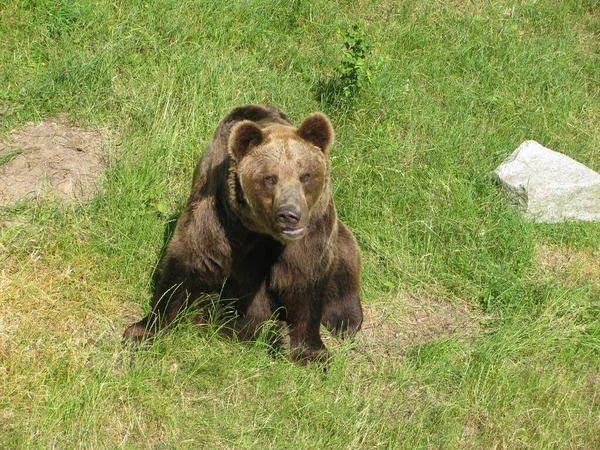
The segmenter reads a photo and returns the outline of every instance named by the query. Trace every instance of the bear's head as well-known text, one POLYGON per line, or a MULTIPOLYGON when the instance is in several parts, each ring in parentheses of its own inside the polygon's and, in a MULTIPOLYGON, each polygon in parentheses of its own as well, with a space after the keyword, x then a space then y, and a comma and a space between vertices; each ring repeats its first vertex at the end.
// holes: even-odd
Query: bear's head
POLYGON ((285 244, 298 240, 305 236, 309 228, 311 216, 325 192, 329 195, 329 174, 328 151, 333 141, 333 131, 330 121, 322 113, 313 113, 307 117, 298 128, 278 124, 261 128, 257 123, 250 121, 242 121, 232 129, 228 143, 228 150, 232 161, 231 170, 234 178, 230 180, 232 193, 241 205, 241 219, 246 227, 257 232, 267 234, 285 244))

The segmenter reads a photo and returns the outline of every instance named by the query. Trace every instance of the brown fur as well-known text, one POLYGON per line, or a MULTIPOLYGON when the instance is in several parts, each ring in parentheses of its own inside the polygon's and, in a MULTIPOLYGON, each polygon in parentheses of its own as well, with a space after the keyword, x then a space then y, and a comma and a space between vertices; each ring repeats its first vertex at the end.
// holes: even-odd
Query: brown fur
POLYGON ((360 258, 358 246, 352 234, 336 216, 329 179, 328 151, 333 141, 333 130, 328 119, 318 112, 311 115, 296 129, 283 112, 272 106, 251 105, 235 109, 220 122, 210 144, 195 169, 192 191, 186 208, 180 218, 161 264, 161 274, 156 287, 152 313, 125 331, 125 336, 137 341, 150 337, 173 322, 179 313, 192 305, 202 310, 215 295, 232 300, 235 316, 233 325, 242 339, 255 337, 261 325, 274 316, 288 325, 292 359, 301 361, 326 355, 319 328, 322 322, 334 333, 356 332, 363 319, 359 296, 360 258))

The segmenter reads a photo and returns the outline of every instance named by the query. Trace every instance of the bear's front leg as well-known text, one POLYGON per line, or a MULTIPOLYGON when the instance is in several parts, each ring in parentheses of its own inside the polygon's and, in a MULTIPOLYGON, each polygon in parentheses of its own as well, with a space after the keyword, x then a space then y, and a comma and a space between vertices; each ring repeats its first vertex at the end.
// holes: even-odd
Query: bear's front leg
POLYGON ((321 302, 322 296, 317 294, 322 289, 316 289, 311 292, 307 291, 299 293, 295 292, 291 295, 284 295, 281 299, 286 312, 286 319, 289 329, 291 360, 298 362, 303 365, 312 360, 322 361, 326 361, 329 355, 320 335, 320 326, 322 307, 321 302))

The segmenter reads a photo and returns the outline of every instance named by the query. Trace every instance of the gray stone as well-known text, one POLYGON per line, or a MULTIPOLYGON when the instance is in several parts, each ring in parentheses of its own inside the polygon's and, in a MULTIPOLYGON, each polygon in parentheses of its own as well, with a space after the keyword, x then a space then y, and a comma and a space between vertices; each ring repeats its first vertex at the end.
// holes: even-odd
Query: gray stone
POLYGON ((600 174, 564 155, 546 148, 534 141, 524 141, 494 172, 499 184, 513 200, 520 204, 523 217, 532 218, 537 222, 552 223, 569 220, 600 221, 600 174))

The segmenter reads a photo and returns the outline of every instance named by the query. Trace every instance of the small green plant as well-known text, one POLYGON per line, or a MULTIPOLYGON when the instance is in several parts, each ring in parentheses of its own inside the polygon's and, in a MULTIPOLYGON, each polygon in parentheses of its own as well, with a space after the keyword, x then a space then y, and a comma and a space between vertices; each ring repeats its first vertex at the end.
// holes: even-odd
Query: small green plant
POLYGON ((23 153, 23 150, 12 150, 2 155, 0 155, 0 166, 1 166, 8 163, 9 162, 15 157, 20 154, 23 153))
POLYGON ((341 67, 336 69, 336 73, 339 75, 343 94, 346 98, 353 97, 359 92, 361 88, 371 83, 371 76, 370 65, 367 59, 372 46, 366 39, 363 30, 360 29, 358 24, 354 23, 347 31, 342 34, 343 42, 343 53, 341 63, 341 67))
POLYGON ((324 106, 331 106, 335 107, 350 106, 357 97, 360 90, 371 83, 373 64, 368 59, 372 46, 368 41, 363 30, 355 22, 344 32, 337 32, 343 41, 343 45, 340 66, 334 68, 332 77, 325 81, 321 81, 317 88, 317 96, 324 106))

